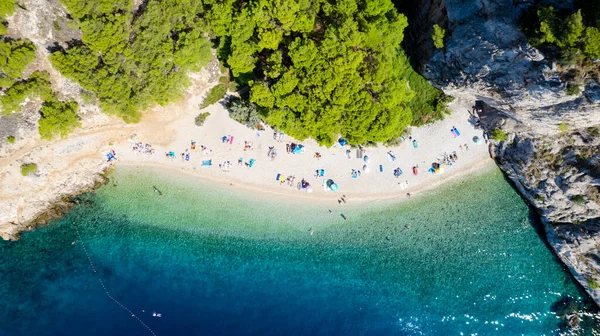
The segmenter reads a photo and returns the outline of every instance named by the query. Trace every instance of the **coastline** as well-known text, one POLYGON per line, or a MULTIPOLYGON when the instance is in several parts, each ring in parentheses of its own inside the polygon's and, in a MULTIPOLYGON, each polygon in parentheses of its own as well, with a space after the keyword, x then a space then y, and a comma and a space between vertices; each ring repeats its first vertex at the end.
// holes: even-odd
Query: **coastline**
POLYGON ((337 144, 330 148, 319 146, 314 140, 298 141, 285 136, 283 141, 274 141, 271 127, 259 133, 229 118, 227 110, 218 103, 203 109, 210 114, 203 126, 195 126, 194 119, 200 111, 198 107, 206 93, 215 84, 218 76, 207 70, 193 76, 194 84, 181 101, 163 107, 157 106, 146 112, 140 124, 130 125, 111 117, 96 118, 66 139, 23 143, 14 147, 0 159, 0 236, 5 239, 18 239, 18 233, 40 222, 37 218, 44 218, 55 205, 93 188, 107 169, 122 166, 155 167, 186 173, 217 184, 224 188, 228 186, 279 197, 322 202, 326 201, 336 205, 339 198, 344 194, 356 204, 381 200, 397 202, 408 199, 407 193, 417 196, 442 184, 496 163, 489 156, 487 145, 477 145, 471 139, 475 136, 482 137, 482 131, 471 124, 468 111, 471 107, 469 102, 457 100, 448 106, 452 113, 443 120, 410 129, 410 134, 418 143, 417 149, 407 140, 393 147, 382 146, 364 148, 364 155, 368 155, 372 161, 367 165, 351 146, 337 144), (433 174, 427 171, 433 162, 439 162, 451 152, 456 152, 458 159, 452 167, 446 166, 445 172, 433 174), (20 165, 31 162, 38 164, 38 171, 30 176, 20 176, 20 165), (286 144, 291 142, 304 145, 304 154, 286 154, 286 144), (149 144, 154 151, 152 155, 132 150, 134 143, 149 144), (340 186, 337 192, 324 191, 323 180, 332 179, 340 186), (295 184, 305 178, 312 186, 313 193, 297 190, 295 184), (277 174, 296 177, 293 187, 275 180, 277 174), (267 156, 269 148, 275 148, 279 154, 273 162, 267 156), (256 163, 250 168, 236 163, 240 159, 246 163, 253 158, 256 163), (106 154, 115 150, 117 161, 107 162, 106 154), (219 169, 219 163, 231 162, 228 172, 219 169), (317 169, 325 170, 325 177, 316 179, 314 175, 317 169), (405 172, 397 179, 392 172, 399 167, 405 172), (212 167, 202 167, 201 162, 212 159, 212 167), (458 137, 449 131, 456 126, 462 134, 458 137), (235 140, 225 143, 220 138, 231 135, 235 140), (359 178, 352 177, 352 170, 362 170, 359 178), (164 154, 171 151, 176 153, 174 159, 167 158, 164 154), (189 162, 180 158, 180 154, 190 154, 189 162), (420 173, 414 176, 411 169, 418 165, 420 173), (387 152, 392 152, 396 159, 391 163, 387 152), (252 142, 252 149, 245 148, 246 141, 252 142), (314 155, 317 151, 322 157, 317 160, 314 155), (190 148, 193 140, 197 149, 190 148), (200 146, 207 148, 204 154, 200 146))
MULTIPOLYGON (((194 171, 168 165, 164 165, 153 163, 130 163, 119 164, 125 168, 143 169, 141 170, 151 169, 160 174, 182 174, 188 176, 192 176, 203 183, 209 183, 218 188, 234 188, 243 192, 254 192, 267 197, 285 196, 287 198, 294 200, 310 202, 335 201, 340 198, 340 193, 319 194, 298 192, 296 189, 280 188, 272 186, 263 186, 247 183, 241 180, 237 180, 232 182, 223 177, 201 174, 194 171)), ((420 197, 428 194, 426 193, 443 185, 461 180, 466 178, 471 174, 482 174, 492 169, 498 168, 493 160, 483 158, 464 170, 458 170, 446 175, 437 176, 426 184, 415 185, 400 191, 396 191, 387 193, 362 195, 350 192, 343 194, 352 200, 352 204, 361 204, 379 201, 390 201, 394 203, 399 203, 410 200, 414 197, 420 197), (409 199, 406 195, 407 191, 412 195, 409 199)))

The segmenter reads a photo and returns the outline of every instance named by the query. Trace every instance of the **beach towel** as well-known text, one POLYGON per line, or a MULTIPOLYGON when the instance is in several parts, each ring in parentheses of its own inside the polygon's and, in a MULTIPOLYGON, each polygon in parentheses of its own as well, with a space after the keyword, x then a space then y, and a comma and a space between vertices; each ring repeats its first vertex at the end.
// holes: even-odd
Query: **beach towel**
POLYGON ((387 153, 388 162, 394 162, 396 159, 395 155, 393 153, 389 152, 390 153, 387 153))
POLYGON ((205 160, 204 162, 203 160, 201 165, 204 166, 211 166, 212 164, 212 160, 205 160))
POLYGON ((379 168, 380 172, 383 172, 383 166, 381 165, 379 165, 379 168))
POLYGON ((413 140, 412 143, 413 148, 418 148, 418 142, 415 140, 413 140))
POLYGON ((457 137, 461 135, 458 129, 456 128, 453 129, 453 135, 454 133, 455 137, 457 137))
POLYGON ((366 154, 363 158, 363 159, 366 164, 370 163, 370 159, 366 154))
POLYGON ((251 158, 248 164, 249 167, 252 167, 255 162, 255 161, 252 157, 252 160, 251 158))
POLYGON ((276 177, 276 181, 279 181, 282 175, 283 174, 277 174, 276 177))
POLYGON ((324 169, 320 169, 319 172, 319 176, 322 177, 323 177, 325 173, 324 169))
POLYGON ((233 144, 234 138, 233 136, 230 136, 230 140, 229 143, 232 144, 233 144))

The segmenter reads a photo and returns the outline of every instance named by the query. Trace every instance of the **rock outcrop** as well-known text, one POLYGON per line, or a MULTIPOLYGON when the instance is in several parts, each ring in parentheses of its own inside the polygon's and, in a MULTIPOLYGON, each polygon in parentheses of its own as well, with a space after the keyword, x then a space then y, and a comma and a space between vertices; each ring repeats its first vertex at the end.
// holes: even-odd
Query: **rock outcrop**
MULTIPOLYGON (((412 32, 414 41, 423 40, 431 34, 430 26, 435 23, 447 28, 448 32, 444 49, 434 49, 432 42, 426 42, 429 52, 419 51, 419 55, 430 55, 422 60, 421 69, 424 76, 448 94, 478 102, 482 125, 490 131, 499 128, 509 134, 509 138, 492 149, 499 165, 520 191, 538 210, 546 227, 547 238, 559 257, 596 302, 600 304, 600 203, 598 186, 600 182, 600 133, 597 127, 600 123, 600 84, 590 79, 585 83, 583 92, 576 96, 568 96, 564 79, 565 70, 546 59, 542 53, 528 44, 517 24, 518 17, 534 1, 492 0, 427 0, 420 17, 428 18, 420 32, 412 32), (431 11, 431 7, 448 14, 442 19, 431 11)), ((570 1, 563 1, 562 6, 570 6, 570 1)))

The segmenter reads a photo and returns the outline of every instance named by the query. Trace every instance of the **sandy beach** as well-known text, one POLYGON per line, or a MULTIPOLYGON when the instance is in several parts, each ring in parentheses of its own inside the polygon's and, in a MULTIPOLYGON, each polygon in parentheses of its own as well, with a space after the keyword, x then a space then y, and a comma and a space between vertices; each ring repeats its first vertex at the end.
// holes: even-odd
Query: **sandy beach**
POLYGON ((357 157, 357 148, 337 144, 330 148, 320 146, 313 140, 300 141, 284 136, 283 142, 274 139, 275 132, 269 127, 263 131, 252 130, 230 119, 226 110, 219 103, 204 109, 211 114, 202 127, 195 126, 193 122, 194 114, 186 115, 164 127, 164 134, 172 135, 167 144, 160 140, 153 142, 154 137, 148 133, 137 133, 135 138, 111 147, 117 154, 116 166, 125 165, 164 167, 195 175, 202 178, 237 187, 309 199, 332 199, 336 202, 342 194, 354 200, 371 200, 383 198, 407 197, 407 193, 415 194, 472 171, 492 162, 485 144, 475 144, 472 139, 475 135, 482 138, 482 131, 476 129, 468 122, 469 114, 465 105, 455 104, 451 106, 453 113, 444 120, 422 127, 412 129, 410 137, 418 141, 418 148, 413 148, 408 135, 402 145, 391 147, 381 146, 364 148, 362 158, 357 157), (431 173, 427 171, 434 162, 441 162, 445 156, 455 152, 458 158, 451 166, 445 165, 443 173, 431 173), (132 150, 135 142, 149 143, 154 151, 152 155, 132 150), (303 144, 304 148, 301 154, 286 153, 287 143, 303 144), (323 187, 323 182, 331 178, 340 187, 335 193, 323 187), (303 178, 311 184, 312 192, 297 189, 297 185, 303 178), (278 152, 273 161, 268 155, 271 146, 278 152), (450 129, 456 126, 462 135, 455 137, 450 129), (233 136, 233 141, 222 142, 222 136, 233 136), (387 152, 392 152, 397 159, 391 163, 387 152), (325 171, 323 177, 316 177, 316 171, 321 169, 325 171), (212 160, 212 166, 202 166, 202 161, 212 160), (291 187, 286 179, 291 176, 296 177, 291 187), (412 169, 415 165, 419 167, 419 175, 414 175, 412 169), (394 171, 398 167, 403 173, 395 178, 394 171), (360 175, 353 179, 352 170, 361 171, 360 175), (252 149, 245 149, 245 142, 252 142, 252 149), (175 152, 175 158, 166 157, 167 152, 175 152), (228 171, 218 165, 230 163, 228 171), (283 183, 275 178, 280 174, 284 176, 283 183), (253 159, 254 163, 251 168, 244 165, 253 159), (366 164, 363 156, 369 156, 370 162, 366 164), (321 153, 320 159, 315 158, 314 153, 321 153), (195 144, 195 151, 191 149, 192 140, 195 144), (185 158, 189 153, 189 161, 185 158))
POLYGON ((100 173, 108 169, 125 165, 161 167, 197 176, 226 186, 321 202, 329 201, 336 205, 342 195, 353 202, 386 199, 402 200, 439 185, 492 163, 485 143, 477 144, 472 141, 474 136, 482 137, 482 131, 474 127, 469 121, 472 102, 456 101, 450 105, 451 114, 443 120, 421 127, 411 129, 404 142, 394 147, 379 146, 363 148, 362 156, 357 154, 357 149, 337 143, 331 148, 320 146, 313 140, 298 141, 285 135, 274 138, 274 130, 269 127, 262 131, 253 130, 229 118, 227 111, 219 102, 201 111, 211 113, 202 127, 196 126, 193 119, 201 112, 198 107, 209 87, 216 82, 207 80, 210 76, 199 74, 184 99, 177 103, 148 110, 140 123, 131 125, 112 117, 96 117, 93 122, 83 122, 84 126, 66 139, 28 141, 0 158, 0 235, 6 239, 11 238, 24 229, 23 224, 30 222, 63 197, 88 189, 97 181, 100 173), (434 162, 441 162, 453 152, 458 158, 450 165, 442 165, 444 172, 433 173, 427 172, 434 162), (23 177, 20 173, 20 164, 33 162, 38 165, 38 173, 23 177), (301 154, 287 153, 286 144, 302 144, 304 148, 301 154), (338 190, 334 192, 323 187, 323 182, 330 179, 338 185, 338 190), (310 183, 312 192, 297 189, 297 185, 303 179, 310 183), (117 159, 107 163, 107 154, 114 151, 117 159), (278 153, 274 159, 268 155, 271 147, 278 153), (459 137, 450 131, 454 126, 461 132, 459 137), (399 167, 403 173, 396 178, 394 171, 399 167), (146 143, 152 148, 153 154, 146 153, 146 143), (315 177, 317 170, 325 171, 322 177, 315 177), (201 162, 211 160, 212 166, 203 166, 201 162), (275 178, 280 174, 284 176, 283 183, 275 178), (412 168, 418 166, 419 173, 415 176, 412 168), (143 150, 135 150, 136 145, 141 143, 143 150), (174 152, 174 159, 164 154, 174 152), (413 146, 412 139, 417 141, 418 147, 413 146), (291 176, 295 177, 293 183, 288 183, 291 176), (253 160, 252 168, 245 165, 253 160), (369 156, 369 163, 365 162, 364 156, 369 156), (318 160, 315 153, 321 154, 318 160))

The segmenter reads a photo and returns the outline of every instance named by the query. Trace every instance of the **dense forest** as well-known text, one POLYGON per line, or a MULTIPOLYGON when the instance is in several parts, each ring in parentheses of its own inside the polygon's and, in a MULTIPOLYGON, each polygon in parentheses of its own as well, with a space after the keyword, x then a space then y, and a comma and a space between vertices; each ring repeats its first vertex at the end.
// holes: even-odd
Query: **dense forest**
MULTIPOLYGON (((54 50, 50 57, 55 68, 93 94, 105 113, 118 115, 128 122, 137 122, 143 110, 154 104, 164 105, 179 99, 190 82, 187 72, 200 70, 212 57, 211 48, 217 48, 217 56, 239 88, 245 103, 235 106, 258 112, 264 121, 300 139, 313 138, 323 145, 331 145, 341 134, 354 144, 389 141, 400 136, 407 126, 442 118, 448 98, 413 71, 401 47, 403 32, 408 24, 406 17, 398 12, 390 0, 342 1, 310 0, 257 0, 247 1, 225 0, 148 0, 135 9, 131 0, 60 0, 69 13, 69 19, 82 33, 81 41, 71 41, 66 48, 54 50)), ((70 102, 59 103, 54 98, 43 74, 22 78, 21 73, 35 56, 35 49, 30 42, 5 39, 9 53, 0 48, 0 85, 6 92, 3 98, 3 113, 15 112, 25 96, 37 95, 46 101, 41 112, 63 112, 76 117, 77 107, 70 102)), ((78 124, 69 116, 68 126, 46 134, 66 134, 78 124)), ((3 1, 0 13, 10 14, 3 1)))

